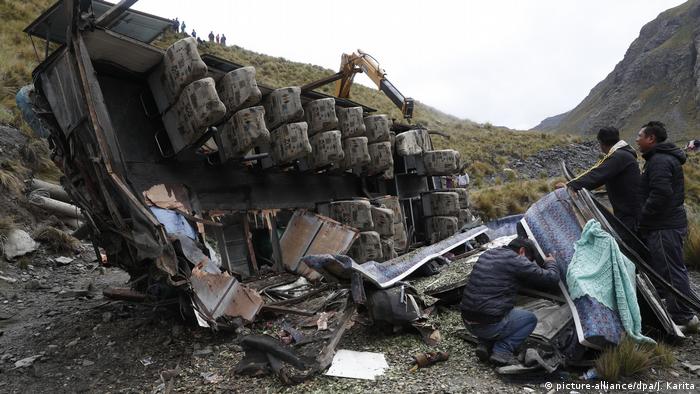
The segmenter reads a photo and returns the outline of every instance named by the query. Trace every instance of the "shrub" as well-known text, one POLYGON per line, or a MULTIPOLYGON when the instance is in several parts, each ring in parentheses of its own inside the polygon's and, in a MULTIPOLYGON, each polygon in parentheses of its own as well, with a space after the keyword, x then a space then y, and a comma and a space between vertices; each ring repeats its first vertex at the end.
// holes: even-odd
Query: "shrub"
POLYGON ((79 251, 81 245, 80 241, 71 235, 63 231, 50 226, 41 226, 33 233, 33 238, 46 244, 51 251, 58 253, 75 253, 79 251))
POLYGON ((6 214, 1 216, 0 217, 0 237, 2 237, 7 236, 7 235, 11 230, 15 228, 15 224, 14 219, 12 216, 6 214))
POLYGON ((24 185, 22 181, 14 174, 10 171, 2 168, 0 168, 0 191, 8 192, 9 194, 17 196, 21 195, 24 189, 24 185))
POLYGON ((700 269, 700 211, 693 209, 688 209, 688 235, 684 247, 684 259, 687 267, 693 269, 700 269))
POLYGON ((647 372, 651 367, 662 368, 666 368, 671 366, 675 361, 672 351, 667 345, 663 344, 654 345, 637 343, 625 336, 618 346, 608 348, 599 355, 595 362, 595 366, 600 377, 607 381, 613 382, 618 380, 623 377, 635 377, 640 376, 647 372))

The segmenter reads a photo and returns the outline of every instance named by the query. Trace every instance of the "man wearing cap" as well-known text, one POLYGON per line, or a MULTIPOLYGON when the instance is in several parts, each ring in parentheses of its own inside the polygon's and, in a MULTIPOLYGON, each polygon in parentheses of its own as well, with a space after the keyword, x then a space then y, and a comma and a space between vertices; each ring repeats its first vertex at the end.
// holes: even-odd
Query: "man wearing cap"
POLYGON ((474 266, 464 290, 460 306, 462 317, 466 327, 480 340, 476 356, 482 361, 489 360, 494 363, 504 365, 517 364, 515 353, 524 340, 532 333, 537 323, 537 317, 531 312, 514 307, 518 288, 525 283, 527 287, 554 287, 560 279, 559 268, 551 255, 544 259, 542 268, 535 261, 536 249, 534 243, 526 238, 518 237, 505 246, 488 250, 481 255, 474 266))

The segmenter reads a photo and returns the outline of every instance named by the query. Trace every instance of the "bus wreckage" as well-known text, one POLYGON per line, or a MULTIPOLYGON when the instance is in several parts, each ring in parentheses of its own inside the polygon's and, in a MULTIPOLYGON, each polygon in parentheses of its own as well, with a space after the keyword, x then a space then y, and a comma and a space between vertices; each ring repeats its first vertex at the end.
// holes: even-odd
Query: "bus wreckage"
MULTIPOLYGON (((329 368, 337 345, 360 304, 374 323, 411 327, 434 347, 441 335, 430 321, 436 306, 457 303, 466 276, 438 282, 429 275, 444 275, 452 266, 468 268, 485 249, 503 244, 520 232, 537 242, 543 255, 559 247, 571 256, 576 235, 588 220, 595 219, 616 237, 622 251, 638 265, 637 286, 645 326, 654 327, 664 336, 683 337, 655 293, 655 285, 673 288, 646 264, 643 247, 587 192, 556 191, 556 198, 545 197, 525 214, 483 225, 471 214, 466 189, 443 187, 440 177, 463 172, 457 150, 434 150, 427 129, 392 125, 387 116, 355 102, 296 87, 271 88, 257 83, 254 68, 200 53, 194 38, 181 38, 164 50, 150 44, 171 24, 169 20, 128 9, 134 0, 113 5, 102 1, 58 1, 25 30, 31 37, 46 40, 46 59, 33 71, 33 88, 23 90, 31 105, 30 122, 37 134, 50 140, 53 161, 63 170, 62 185, 80 209, 96 246, 104 250, 108 263, 126 270, 132 278, 130 289, 114 289, 111 296, 135 299, 180 299, 201 327, 242 326, 268 315, 284 315, 286 325, 280 338, 248 334, 239 340, 247 354, 236 371, 253 374, 273 371, 286 383, 294 383, 329 368), (571 219, 565 232, 558 221, 547 222, 553 209, 571 219), (553 230, 572 236, 561 243, 554 242, 553 230)), ((530 289, 519 305, 536 313, 540 321, 531 338, 534 348, 519 366, 502 367, 502 373, 549 370, 583 361, 587 351, 621 340, 622 326, 594 327, 585 319, 591 306, 569 299, 564 277, 558 289, 530 289)), ((700 312, 699 300, 684 300, 700 312)), ((597 305, 594 313, 616 314, 597 305)))

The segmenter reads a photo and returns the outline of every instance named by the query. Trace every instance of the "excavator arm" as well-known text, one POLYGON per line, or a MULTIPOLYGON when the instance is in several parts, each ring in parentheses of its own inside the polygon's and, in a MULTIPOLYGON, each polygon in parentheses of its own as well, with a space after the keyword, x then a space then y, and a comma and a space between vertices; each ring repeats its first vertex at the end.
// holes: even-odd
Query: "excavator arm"
POLYGON ((375 58, 359 49, 351 54, 343 54, 341 60, 341 64, 339 72, 326 78, 310 83, 302 87, 302 91, 312 90, 319 87, 332 82, 336 81, 335 92, 336 97, 343 98, 349 98, 350 92, 355 74, 363 71, 378 87, 401 111, 405 119, 411 119, 414 106, 414 100, 403 95, 386 77, 386 73, 379 65, 375 58))
POLYGON ((335 95, 340 98, 348 98, 355 74, 359 72, 364 72, 378 87, 397 107, 401 109, 404 118, 409 119, 412 117, 414 102, 412 98, 405 97, 386 77, 386 73, 380 66, 377 60, 370 55, 358 49, 357 51, 349 55, 343 54, 341 60, 341 64, 339 73, 343 76, 336 81, 335 95))

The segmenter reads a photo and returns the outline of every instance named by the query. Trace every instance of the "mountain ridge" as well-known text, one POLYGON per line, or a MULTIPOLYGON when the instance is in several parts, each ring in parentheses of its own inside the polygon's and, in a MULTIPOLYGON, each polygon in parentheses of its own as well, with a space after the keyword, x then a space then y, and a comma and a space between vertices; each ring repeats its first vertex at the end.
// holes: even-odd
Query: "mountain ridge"
POLYGON ((678 6, 665 11, 642 27, 639 35, 630 45, 623 58, 605 78, 594 86, 586 97, 575 107, 569 111, 545 119, 531 130, 562 132, 587 135, 595 134, 598 128, 610 125, 617 126, 628 139, 636 133, 640 126, 650 120, 660 120, 667 124, 671 140, 678 141, 700 132, 700 54, 700 0, 690 0, 678 6))

